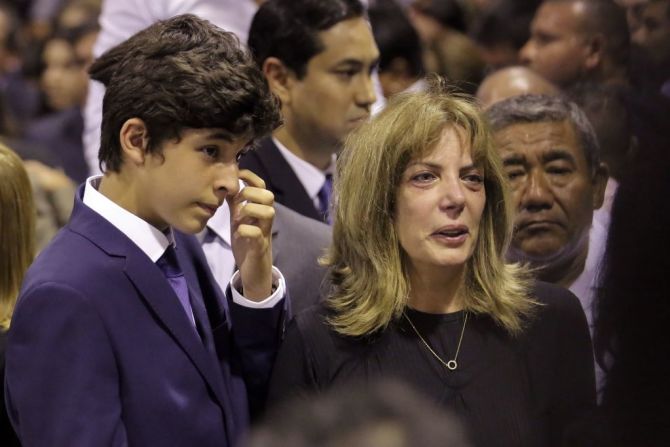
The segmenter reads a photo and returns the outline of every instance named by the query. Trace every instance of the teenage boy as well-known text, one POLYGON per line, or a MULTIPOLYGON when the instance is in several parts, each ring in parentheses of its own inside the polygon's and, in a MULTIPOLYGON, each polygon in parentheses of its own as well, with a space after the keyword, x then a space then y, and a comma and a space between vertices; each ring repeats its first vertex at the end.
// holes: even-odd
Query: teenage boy
POLYGON ((101 56, 90 69, 91 76, 107 85, 104 99, 100 159, 105 175, 88 179, 78 190, 70 223, 41 254, 27 274, 12 321, 6 355, 6 402, 11 420, 24 446, 173 445, 232 446, 249 421, 249 402, 260 402, 284 318, 284 285, 282 275, 272 267, 271 235, 273 196, 256 175, 237 167, 237 160, 250 141, 271 131, 279 121, 278 107, 261 74, 233 36, 194 16, 184 15, 151 26, 101 56), (192 238, 180 234, 176 245, 173 229, 185 233, 199 232, 225 199, 231 208, 231 242, 238 270, 223 298, 192 238), (247 185, 240 191, 239 179, 247 185))

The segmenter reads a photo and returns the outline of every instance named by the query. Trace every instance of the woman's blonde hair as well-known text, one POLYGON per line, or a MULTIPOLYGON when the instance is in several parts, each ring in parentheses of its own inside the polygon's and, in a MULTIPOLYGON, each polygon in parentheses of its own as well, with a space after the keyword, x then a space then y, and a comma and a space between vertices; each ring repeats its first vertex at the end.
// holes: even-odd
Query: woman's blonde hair
POLYGON ((507 190, 507 180, 488 127, 470 96, 450 92, 441 78, 431 78, 426 92, 400 94, 391 99, 382 112, 350 135, 338 160, 335 185, 333 242, 322 262, 331 268, 332 289, 327 304, 334 311, 327 321, 338 333, 351 336, 363 336, 383 329, 394 319, 399 318, 408 301, 409 281, 403 253, 394 224, 395 199, 401 176, 410 161, 425 156, 433 150, 447 126, 456 126, 463 129, 472 150, 473 162, 484 169, 486 202, 474 251, 466 266, 464 309, 472 313, 489 315, 511 334, 518 334, 523 329, 523 317, 531 313, 535 305, 528 295, 530 275, 522 266, 504 263, 504 255, 511 239, 512 223, 512 206, 507 190))
POLYGON ((0 330, 5 330, 9 328, 11 318, 22 281, 25 273, 34 258, 34 240, 35 212, 31 184, 21 159, 11 150, 0 143, 0 330))

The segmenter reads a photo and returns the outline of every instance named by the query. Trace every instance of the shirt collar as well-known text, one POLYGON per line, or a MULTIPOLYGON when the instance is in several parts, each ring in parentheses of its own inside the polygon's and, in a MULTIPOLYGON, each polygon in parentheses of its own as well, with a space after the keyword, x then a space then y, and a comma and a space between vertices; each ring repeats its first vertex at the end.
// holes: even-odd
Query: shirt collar
MULTIPOLYGON (((217 210, 215 214, 207 221, 207 228, 220 238, 229 246, 231 246, 231 237, 230 214, 230 209, 227 202, 224 202, 217 210)), ((204 231, 199 236, 201 243, 204 239, 204 231)))
POLYGON ((83 199, 83 203, 113 225, 130 239, 155 263, 163 254, 169 245, 175 245, 174 235, 171 228, 166 234, 134 214, 123 208, 105 196, 97 190, 102 176, 90 176, 86 181, 83 199))
POLYGON ((325 181, 327 173, 333 174, 335 168, 336 156, 333 154, 331 162, 327 169, 323 171, 306 161, 302 159, 294 154, 275 138, 273 136, 272 140, 288 163, 312 200, 315 200, 325 181))

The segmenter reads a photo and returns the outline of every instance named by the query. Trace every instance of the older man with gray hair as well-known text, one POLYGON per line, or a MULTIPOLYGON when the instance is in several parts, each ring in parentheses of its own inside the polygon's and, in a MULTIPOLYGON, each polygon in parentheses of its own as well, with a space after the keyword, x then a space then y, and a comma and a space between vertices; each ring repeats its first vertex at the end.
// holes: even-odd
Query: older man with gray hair
POLYGON ((517 208, 514 235, 509 254, 510 260, 526 262, 536 268, 539 279, 568 287, 580 300, 590 325, 592 321, 591 307, 597 271, 606 238, 606 229, 593 220, 593 212, 602 205, 608 173, 607 166, 600 161, 597 140, 592 127, 578 106, 559 97, 542 95, 522 95, 496 103, 487 112, 511 187, 517 208))

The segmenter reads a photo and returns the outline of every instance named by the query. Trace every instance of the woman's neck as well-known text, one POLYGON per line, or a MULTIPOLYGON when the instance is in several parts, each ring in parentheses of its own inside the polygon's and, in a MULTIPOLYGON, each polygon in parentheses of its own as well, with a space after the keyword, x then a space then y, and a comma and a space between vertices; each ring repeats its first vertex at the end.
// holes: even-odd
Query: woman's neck
POLYGON ((414 270, 410 271, 410 290, 408 303, 411 308, 424 312, 431 313, 450 313, 459 311, 463 309, 464 276, 465 266, 457 271, 449 272, 445 272, 444 268, 435 269, 428 271, 418 271, 414 270))

